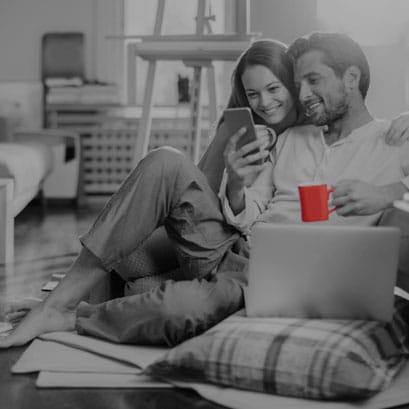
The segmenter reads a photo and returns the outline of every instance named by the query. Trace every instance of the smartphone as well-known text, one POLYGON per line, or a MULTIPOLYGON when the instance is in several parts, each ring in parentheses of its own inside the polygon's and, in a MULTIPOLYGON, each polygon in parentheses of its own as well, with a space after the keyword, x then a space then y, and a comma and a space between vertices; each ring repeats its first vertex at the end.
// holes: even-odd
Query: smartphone
MULTIPOLYGON (((257 140, 257 136, 252 114, 250 108, 246 107, 241 107, 239 108, 228 108, 224 110, 224 121, 226 125, 228 131, 230 135, 232 135, 237 132, 240 128, 245 127, 247 131, 239 140, 237 143, 237 149, 238 149, 247 144, 256 140, 257 140)), ((253 162, 257 164, 262 164, 263 160, 261 159, 253 162)), ((256 153, 254 151, 249 153, 256 153)))

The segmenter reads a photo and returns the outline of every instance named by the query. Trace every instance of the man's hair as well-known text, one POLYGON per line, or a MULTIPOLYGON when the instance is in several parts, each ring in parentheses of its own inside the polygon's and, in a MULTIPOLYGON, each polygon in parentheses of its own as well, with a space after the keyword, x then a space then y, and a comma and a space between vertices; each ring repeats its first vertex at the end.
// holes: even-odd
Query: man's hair
POLYGON ((354 66, 358 67, 361 73, 359 85, 359 90, 364 100, 368 91, 370 80, 370 71, 367 59, 363 51, 359 45, 347 35, 339 33, 333 33, 315 32, 297 39, 289 46, 287 53, 293 63, 304 54, 310 51, 316 50, 321 51, 324 55, 323 62, 334 70, 335 74, 340 78, 350 66, 354 66))

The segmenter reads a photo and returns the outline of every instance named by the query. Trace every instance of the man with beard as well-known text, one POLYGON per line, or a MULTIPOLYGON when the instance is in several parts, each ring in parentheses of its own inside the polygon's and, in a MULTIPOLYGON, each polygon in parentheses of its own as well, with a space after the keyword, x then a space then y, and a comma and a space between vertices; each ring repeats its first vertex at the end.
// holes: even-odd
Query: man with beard
POLYGON ((370 215, 386 209, 408 189, 409 179, 405 178, 396 183, 397 179, 407 174, 409 160, 406 149, 388 148, 380 140, 379 135, 385 133, 385 122, 374 119, 369 112, 365 100, 370 80, 369 66, 365 56, 359 46, 346 36, 332 33, 316 33, 305 39, 300 39, 291 46, 289 53, 294 60, 294 66, 300 101, 313 124, 327 126, 323 133, 325 146, 324 160, 333 161, 332 156, 339 146, 344 153, 339 158, 345 165, 331 176, 336 179, 331 181, 335 186, 333 201, 339 216, 357 215, 370 215), (403 171, 401 175, 397 174, 399 170, 403 171), (384 182, 386 186, 378 186, 384 182), (349 176, 353 180, 346 180, 349 176), (397 167, 393 166, 394 161, 397 167))
MULTIPOLYGON (((222 195, 224 210, 230 223, 245 233, 251 234, 251 228, 255 222, 301 223, 300 206, 297 187, 301 184, 316 183, 325 183, 334 188, 332 203, 336 208, 336 212, 331 214, 328 223, 335 224, 376 225, 384 210, 393 206, 393 202, 402 197, 409 187, 409 145, 389 146, 385 143, 385 135, 390 125, 389 121, 376 119, 372 117, 365 103, 370 77, 368 62, 360 46, 349 37, 339 33, 312 33, 293 42, 287 51, 293 62, 294 76, 300 102, 311 124, 290 128, 280 136, 276 146, 275 165, 270 178, 265 176, 263 183, 246 190, 246 210, 236 215, 229 207, 228 200, 222 195), (269 192, 271 199, 267 206, 256 198, 261 196, 265 198, 269 192)), ((232 136, 225 151, 227 167, 234 169, 234 160, 242 160, 240 152, 235 150, 236 138, 232 136)))

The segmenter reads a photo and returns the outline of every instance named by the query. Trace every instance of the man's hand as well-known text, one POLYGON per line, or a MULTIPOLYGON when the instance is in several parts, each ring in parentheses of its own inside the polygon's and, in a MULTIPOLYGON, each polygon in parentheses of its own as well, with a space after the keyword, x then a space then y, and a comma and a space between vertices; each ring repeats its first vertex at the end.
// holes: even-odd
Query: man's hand
POLYGON ((56 331, 71 331, 75 329, 75 310, 60 310, 50 307, 44 307, 42 303, 41 305, 33 309, 10 334, 0 339, 0 348, 5 348, 23 345, 29 342, 38 336, 44 333, 56 331))
POLYGON ((409 112, 404 112, 406 113, 402 113, 393 119, 390 128, 387 133, 385 137, 386 143, 390 145, 395 145, 399 146, 408 141, 409 139, 409 112))
POLYGON ((370 215, 384 210, 390 206, 390 198, 386 195, 385 187, 381 186, 377 186, 358 180, 342 180, 334 188, 332 204, 336 207, 337 214, 341 216, 370 215))

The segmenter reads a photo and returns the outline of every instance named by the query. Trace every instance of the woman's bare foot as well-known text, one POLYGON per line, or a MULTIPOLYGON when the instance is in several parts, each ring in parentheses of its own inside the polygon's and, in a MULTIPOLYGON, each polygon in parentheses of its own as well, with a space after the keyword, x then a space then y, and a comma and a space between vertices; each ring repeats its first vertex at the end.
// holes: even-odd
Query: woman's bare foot
POLYGON ((38 336, 44 333, 56 331, 71 331, 75 329, 75 310, 61 309, 62 310, 42 304, 33 309, 9 335, 1 339, 0 340, 0 348, 8 348, 8 347, 24 345, 38 336))
POLYGON ((39 305, 42 301, 42 299, 34 297, 27 297, 19 299, 4 301, 2 311, 2 319, 10 323, 14 326, 26 316, 31 310, 39 305))
POLYGON ((108 278, 110 273, 103 268, 98 258, 84 247, 83 247, 78 257, 68 271, 66 276, 44 301, 35 306, 22 320, 18 326, 8 335, 0 340, 0 348, 5 348, 13 346, 24 345, 38 336, 44 333, 56 331, 71 331, 75 329, 76 313, 76 307, 78 303, 87 297, 89 293, 94 287, 108 278))

